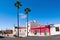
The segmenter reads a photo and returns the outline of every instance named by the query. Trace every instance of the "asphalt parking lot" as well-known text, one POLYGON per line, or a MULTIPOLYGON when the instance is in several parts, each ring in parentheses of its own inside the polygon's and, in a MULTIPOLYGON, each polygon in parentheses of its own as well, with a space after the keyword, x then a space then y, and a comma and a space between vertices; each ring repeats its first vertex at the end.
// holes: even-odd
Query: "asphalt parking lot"
POLYGON ((60 40, 60 35, 56 36, 52 36, 42 37, 30 37, 18 38, 11 38, 7 37, 3 38, 0 38, 0 40, 60 40))

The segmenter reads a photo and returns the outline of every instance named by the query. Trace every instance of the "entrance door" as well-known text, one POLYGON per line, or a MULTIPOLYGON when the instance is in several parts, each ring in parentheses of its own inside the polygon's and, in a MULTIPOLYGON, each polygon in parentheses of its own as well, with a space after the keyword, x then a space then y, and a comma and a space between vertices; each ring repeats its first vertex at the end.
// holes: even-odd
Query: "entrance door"
POLYGON ((44 35, 47 35, 47 32, 45 27, 44 30, 44 35))

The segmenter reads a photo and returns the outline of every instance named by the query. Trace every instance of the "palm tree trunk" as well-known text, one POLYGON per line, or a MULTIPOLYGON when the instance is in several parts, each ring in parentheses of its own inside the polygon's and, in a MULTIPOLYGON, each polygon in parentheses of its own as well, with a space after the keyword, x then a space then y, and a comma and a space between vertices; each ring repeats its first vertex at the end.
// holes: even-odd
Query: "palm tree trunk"
POLYGON ((18 38, 19 36, 19 8, 17 8, 17 20, 18 32, 18 38))
POLYGON ((27 38, 28 36, 28 12, 27 14, 27 38))

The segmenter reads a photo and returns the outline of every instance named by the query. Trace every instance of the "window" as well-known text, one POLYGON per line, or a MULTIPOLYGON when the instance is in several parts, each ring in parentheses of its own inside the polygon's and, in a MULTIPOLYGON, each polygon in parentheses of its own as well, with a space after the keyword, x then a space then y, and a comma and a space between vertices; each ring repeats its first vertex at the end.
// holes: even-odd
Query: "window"
POLYGON ((14 31, 16 31, 15 29, 14 31))
POLYGON ((46 27, 44 30, 44 34, 47 35, 46 27))
POLYGON ((34 31, 34 35, 37 35, 37 33, 38 32, 34 31))
POLYGON ((21 30, 20 31, 21 33, 21 30))
POLYGON ((59 31, 59 27, 55 27, 56 31, 59 31))
POLYGON ((25 31, 26 33, 26 30, 25 31))
POLYGON ((37 35, 37 32, 35 32, 34 35, 37 35))

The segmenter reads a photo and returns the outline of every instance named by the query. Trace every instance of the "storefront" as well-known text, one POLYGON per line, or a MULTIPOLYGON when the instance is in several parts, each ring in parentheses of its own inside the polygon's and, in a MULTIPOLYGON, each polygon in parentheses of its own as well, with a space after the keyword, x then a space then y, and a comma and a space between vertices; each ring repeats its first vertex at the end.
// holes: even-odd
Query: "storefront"
POLYGON ((43 25, 45 26, 35 27, 31 27, 30 30, 30 36, 46 36, 50 35, 50 26, 48 25, 43 25))
POLYGON ((30 30, 30 36, 46 36, 50 35, 50 26, 48 25, 43 25, 45 26, 35 27, 31 27, 30 30))

